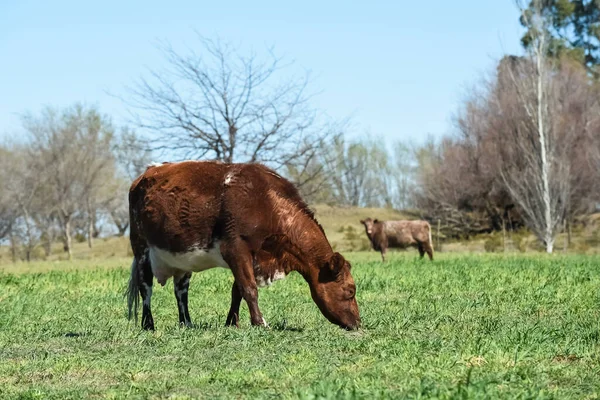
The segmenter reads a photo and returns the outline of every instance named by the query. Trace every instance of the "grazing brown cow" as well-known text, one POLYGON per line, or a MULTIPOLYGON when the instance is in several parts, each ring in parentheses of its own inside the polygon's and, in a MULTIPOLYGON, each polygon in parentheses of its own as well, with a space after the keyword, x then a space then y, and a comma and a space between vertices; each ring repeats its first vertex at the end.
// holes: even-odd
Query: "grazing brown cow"
POLYGON ((129 318, 134 313, 137 320, 138 292, 142 299, 142 328, 151 330, 155 329, 150 306, 154 276, 162 286, 173 276, 180 324, 191 325, 188 309, 188 290, 191 274, 215 267, 230 268, 234 277, 231 305, 226 324, 238 326, 239 310, 242 297, 248 304, 252 325, 267 325, 258 307, 257 287, 282 278, 292 271, 298 271, 308 283, 313 300, 328 320, 346 329, 356 329, 360 324, 359 312, 355 296, 356 288, 350 270, 350 264, 338 253, 333 251, 322 228, 290 182, 260 164, 228 164, 216 162, 185 161, 151 166, 133 182, 129 195, 131 227, 131 243, 134 254, 128 291, 129 318))
POLYGON ((418 248, 421 258, 427 253, 430 259, 433 260, 433 246, 431 236, 431 229, 428 221, 380 221, 368 218, 360 221, 365 227, 367 235, 372 244, 374 250, 381 252, 382 260, 385 261, 385 254, 388 248, 405 248, 409 246, 413 246, 418 248))

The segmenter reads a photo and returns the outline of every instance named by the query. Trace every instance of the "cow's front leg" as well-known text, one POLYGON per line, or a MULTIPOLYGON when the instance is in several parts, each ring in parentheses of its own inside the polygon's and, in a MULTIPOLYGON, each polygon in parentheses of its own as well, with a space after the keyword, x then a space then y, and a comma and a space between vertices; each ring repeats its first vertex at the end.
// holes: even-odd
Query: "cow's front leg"
POLYGON ((246 302, 248 306, 251 318, 251 324, 257 326, 267 326, 258 306, 258 292, 253 270, 252 255, 246 243, 240 239, 221 244, 221 252, 225 261, 230 268, 234 276, 240 295, 246 302))
POLYGON ((417 246, 421 260, 424 257, 425 251, 423 243, 419 242, 418 242, 417 246))
POLYGON ((238 285, 236 281, 234 281, 232 286, 231 301, 230 311, 229 311, 226 322, 226 326, 232 326, 239 327, 239 311, 242 298, 238 285))
POLYGON ((174 291, 178 306, 179 320, 180 325, 188 327, 192 326, 188 308, 188 293, 191 276, 191 272, 190 272, 178 277, 174 277, 174 291))

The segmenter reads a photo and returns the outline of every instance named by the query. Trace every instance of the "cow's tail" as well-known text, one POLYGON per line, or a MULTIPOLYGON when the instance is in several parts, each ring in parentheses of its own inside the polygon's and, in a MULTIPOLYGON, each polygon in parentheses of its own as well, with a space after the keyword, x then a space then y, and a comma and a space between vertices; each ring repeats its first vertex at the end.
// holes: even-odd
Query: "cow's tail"
POLYGON ((132 316, 135 318, 136 324, 138 319, 139 297, 139 279, 140 275, 138 269, 139 261, 136 256, 134 258, 131 267, 130 277, 127 289, 126 288, 125 296, 127 297, 128 313, 128 319, 131 320, 132 316))
POLYGON ((138 321, 138 311, 140 299, 139 287, 140 288, 141 273, 140 269, 143 268, 143 264, 147 255, 143 243, 138 234, 138 216, 135 210, 143 195, 139 193, 139 187, 143 174, 133 182, 128 195, 129 207, 130 233, 130 242, 134 257, 131 265, 129 282, 124 296, 127 298, 128 314, 128 319, 131 320, 133 315, 136 322, 138 321))
POLYGON ((432 231, 431 226, 428 221, 426 224, 428 231, 428 239, 429 241, 428 246, 429 250, 428 254, 430 258, 430 260, 433 260, 434 246, 433 247, 432 235, 432 231))

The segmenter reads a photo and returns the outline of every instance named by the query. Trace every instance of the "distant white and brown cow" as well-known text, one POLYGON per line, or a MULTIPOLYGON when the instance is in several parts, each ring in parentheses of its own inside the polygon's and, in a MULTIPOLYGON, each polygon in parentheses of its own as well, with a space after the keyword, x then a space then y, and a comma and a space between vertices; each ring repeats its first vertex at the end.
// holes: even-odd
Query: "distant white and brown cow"
POLYGON ((404 220, 396 221, 380 221, 376 219, 367 218, 360 221, 365 227, 366 233, 374 249, 381 252, 382 260, 385 261, 385 255, 388 248, 405 248, 410 246, 418 248, 421 258, 427 253, 430 259, 433 260, 433 245, 431 237, 431 229, 428 222, 419 220, 413 221, 404 220))
POLYGON ((333 251, 322 229, 292 183, 260 164, 229 164, 214 162, 187 161, 150 166, 131 186, 129 197, 131 228, 130 238, 134 256, 128 290, 129 317, 136 315, 140 296, 142 300, 142 328, 150 330, 155 329, 151 309, 151 298, 154 278, 163 286, 172 276, 181 325, 191 325, 188 307, 188 289, 192 273, 216 267, 229 268, 234 276, 231 304, 226 324, 237 326, 241 299, 248 304, 252 325, 267 325, 258 307, 258 286, 283 278, 292 271, 300 273, 308 283, 312 297, 322 313, 331 322, 347 329, 357 328, 360 322, 358 306, 355 298, 356 288, 350 270, 350 264, 338 253, 333 251))

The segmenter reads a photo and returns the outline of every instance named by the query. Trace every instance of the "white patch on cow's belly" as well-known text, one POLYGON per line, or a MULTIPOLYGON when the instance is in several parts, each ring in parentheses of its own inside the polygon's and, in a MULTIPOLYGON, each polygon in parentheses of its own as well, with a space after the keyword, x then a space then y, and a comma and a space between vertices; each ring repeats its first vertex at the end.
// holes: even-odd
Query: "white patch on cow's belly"
POLYGON ((228 264, 224 260, 221 254, 220 249, 219 242, 215 242, 213 248, 207 249, 203 249, 196 247, 192 247, 185 252, 175 253, 149 245, 149 254, 152 271, 158 282, 164 286, 166 280, 175 275, 180 271, 187 272, 199 272, 216 267, 229 268, 228 264))
POLYGON ((255 279, 258 287, 262 287, 269 286, 275 281, 280 280, 285 278, 286 276, 285 272, 281 271, 275 271, 272 278, 270 277, 272 276, 267 276, 266 278, 262 275, 255 276, 255 279))

